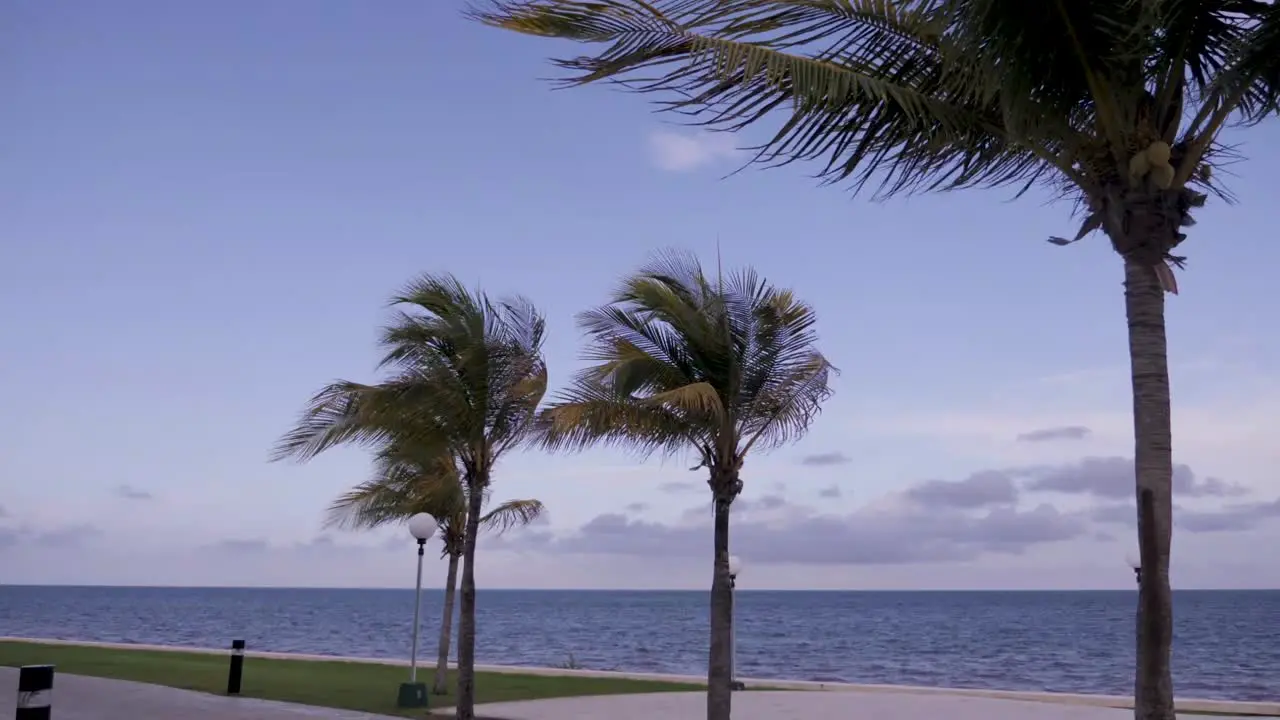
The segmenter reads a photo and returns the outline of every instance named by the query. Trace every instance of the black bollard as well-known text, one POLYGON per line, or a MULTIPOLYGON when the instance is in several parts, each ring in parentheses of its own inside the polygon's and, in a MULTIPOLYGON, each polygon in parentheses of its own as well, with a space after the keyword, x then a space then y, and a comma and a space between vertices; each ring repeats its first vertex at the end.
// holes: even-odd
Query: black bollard
POLYGON ((37 665, 35 666, 22 666, 19 670, 18 689, 15 720, 51 720, 51 693, 53 685, 55 665, 37 665))
POLYGON ((245 640, 233 640, 231 651, 227 690, 227 695, 238 695, 241 690, 243 668, 245 648, 245 640))

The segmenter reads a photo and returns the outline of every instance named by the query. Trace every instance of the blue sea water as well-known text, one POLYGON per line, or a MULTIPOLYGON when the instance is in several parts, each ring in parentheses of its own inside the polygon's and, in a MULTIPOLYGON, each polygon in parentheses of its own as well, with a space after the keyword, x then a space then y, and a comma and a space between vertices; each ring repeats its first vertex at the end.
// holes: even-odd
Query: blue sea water
MULTIPOLYGON (((740 591, 737 598, 739 675, 748 677, 1115 694, 1132 693, 1135 595, 1131 592, 789 592, 740 591)), ((408 655, 413 592, 404 590, 52 587, 0 586, 0 635, 223 648, 234 638, 247 639, 250 649, 399 659, 408 655)), ((586 668, 690 674, 704 673, 709 633, 706 593, 665 591, 481 591, 478 600, 478 662, 536 666, 562 665, 570 657, 586 668)), ((1280 700, 1280 591, 1181 591, 1175 593, 1174 685, 1179 696, 1244 700, 1280 700)), ((424 647, 433 658, 442 597, 439 591, 424 591, 424 647)))

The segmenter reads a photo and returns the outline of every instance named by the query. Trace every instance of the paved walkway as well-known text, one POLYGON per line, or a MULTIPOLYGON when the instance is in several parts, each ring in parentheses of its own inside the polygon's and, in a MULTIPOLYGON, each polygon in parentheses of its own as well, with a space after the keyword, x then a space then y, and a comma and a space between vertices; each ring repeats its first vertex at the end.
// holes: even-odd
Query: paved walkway
MULTIPOLYGON (((55 677, 52 699, 52 716, 57 720, 396 720, 401 718, 253 699, 228 697, 146 684, 59 673, 55 677)), ((0 717, 9 717, 15 707, 18 672, 16 668, 0 667, 0 717)))
MULTIPOLYGON (((1122 720, 1133 717, 1132 710, 1075 705, 969 697, 896 693, 870 693, 827 691, 750 691, 733 695, 733 720, 814 720, 818 718, 839 718, 843 720, 918 720, 922 718, 945 718, 949 720, 1122 720)), ((618 696, 602 696, 477 705, 477 716, 507 720, 666 720, 700 720, 705 717, 705 693, 693 692, 618 696)), ((1237 717, 1221 716, 1213 720, 1245 720, 1237 717)), ((1186 715, 1193 720, 1205 720, 1200 716, 1186 715)))
MULTIPOLYGON (((832 716, 848 720, 917 720, 924 717, 944 717, 948 720, 1122 720, 1132 717, 1132 711, 1088 706, 928 694, 825 691, 754 691, 734 694, 733 720, 808 720, 832 716)), ((53 690, 53 717, 59 720, 351 720, 394 720, 386 716, 244 698, 235 698, 138 683, 58 673, 53 690)), ((570 698, 480 705, 476 708, 478 717, 518 720, 700 720, 705 717, 705 693, 689 692, 570 698)), ((17 669, 0 666, 0 717, 16 705, 17 669)), ((1244 718, 1222 716, 1216 720, 1248 720, 1244 718)))

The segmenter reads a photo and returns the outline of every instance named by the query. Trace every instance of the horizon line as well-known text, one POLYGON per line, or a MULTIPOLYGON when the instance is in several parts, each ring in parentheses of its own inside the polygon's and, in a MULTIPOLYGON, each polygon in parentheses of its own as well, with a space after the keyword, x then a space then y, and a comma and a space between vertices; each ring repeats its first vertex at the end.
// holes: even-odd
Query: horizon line
MULTIPOLYGON (((0 583, 0 588, 126 589, 197 590, 304 590, 327 591, 412 591, 413 587, 393 586, 369 586, 365 587, 261 585, 177 585, 121 584, 39 583, 0 583)), ((1138 588, 992 588, 738 588, 736 593, 1070 593, 1085 592, 1136 593, 1138 588)), ((687 588, 577 588, 573 587, 549 588, 494 587, 490 588, 477 588, 477 592, 569 592, 592 593, 624 592, 631 593, 708 593, 709 589, 687 588)), ((1175 588, 1172 592, 1278 592, 1280 588, 1268 587, 1226 588, 1220 587, 1175 588)), ((428 589, 443 591, 443 587, 424 587, 424 591, 428 589)))

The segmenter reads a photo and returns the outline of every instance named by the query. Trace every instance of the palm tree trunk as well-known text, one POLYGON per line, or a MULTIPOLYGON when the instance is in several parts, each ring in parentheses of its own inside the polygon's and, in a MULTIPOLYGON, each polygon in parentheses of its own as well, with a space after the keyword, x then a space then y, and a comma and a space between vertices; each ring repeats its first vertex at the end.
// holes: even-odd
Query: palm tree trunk
POLYGON ((469 485, 467 522, 465 527, 463 548, 458 646, 458 679, 456 709, 456 720, 474 720, 475 688, 476 596, 475 577, 475 559, 484 492, 484 484, 481 478, 468 478, 469 485))
POLYGON ((451 641, 451 635, 457 584, 459 557, 455 552, 450 551, 448 555, 449 559, 439 641, 437 660, 432 692, 436 695, 447 695, 447 678, 448 660, 451 641))
POLYGON ((1130 257, 1125 259, 1125 295, 1130 349, 1135 439, 1135 470, 1138 507, 1138 533, 1141 562, 1137 624, 1137 666, 1135 676, 1135 720, 1175 720, 1171 671, 1172 621, 1172 601, 1169 574, 1172 528, 1172 451, 1170 393, 1164 311, 1164 291, 1151 264, 1130 257))
POLYGON ((733 496, 722 492, 718 492, 714 504, 714 567, 710 598, 710 647, 708 671, 707 720, 730 720, 732 695, 731 684, 733 600, 729 567, 729 529, 730 509, 733 496))

